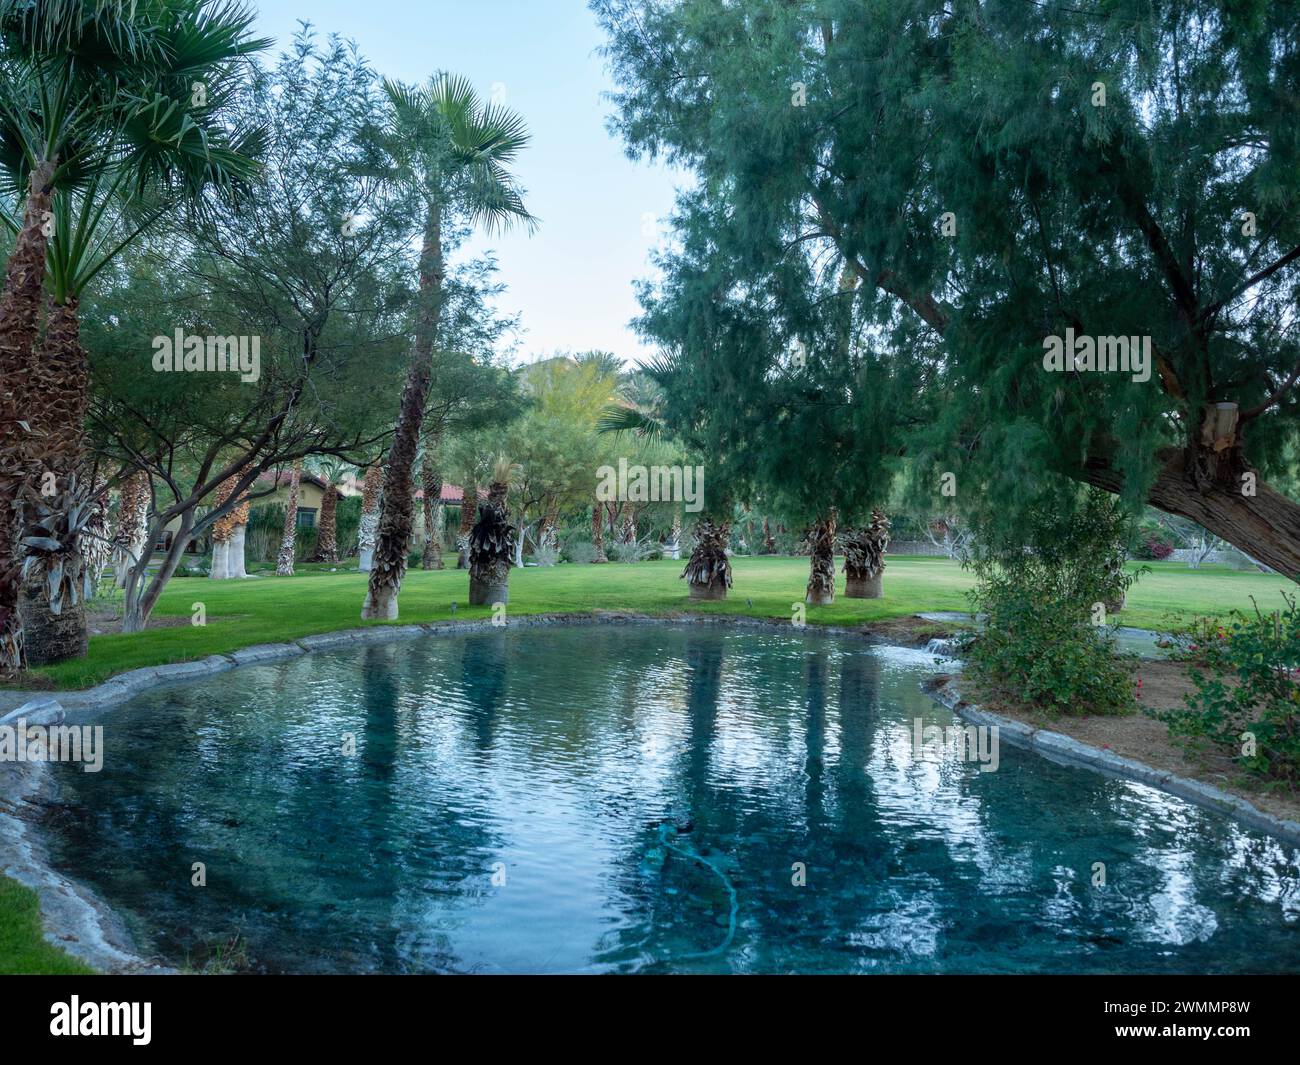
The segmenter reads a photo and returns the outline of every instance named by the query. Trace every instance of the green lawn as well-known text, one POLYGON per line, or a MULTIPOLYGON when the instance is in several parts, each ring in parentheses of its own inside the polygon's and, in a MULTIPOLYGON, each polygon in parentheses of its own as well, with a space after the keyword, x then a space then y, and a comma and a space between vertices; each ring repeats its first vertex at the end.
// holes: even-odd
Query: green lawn
MULTIPOLYGON (((173 578, 155 611, 156 616, 191 617, 196 602, 205 605, 206 626, 186 625, 129 635, 109 634, 92 638, 88 657, 38 671, 59 687, 86 687, 126 669, 204 657, 254 644, 285 641, 317 633, 372 624, 358 619, 367 577, 350 568, 331 573, 328 566, 303 566, 294 578, 264 576, 242 581, 214 581, 199 577, 173 578)), ((667 561, 634 564, 574 565, 516 570, 511 574, 511 614, 617 608, 652 614, 684 610, 790 619, 792 603, 802 600, 808 565, 806 558, 734 558, 734 585, 727 602, 691 604, 679 575, 683 563, 667 561)), ((1161 629, 1168 613, 1221 615, 1234 608, 1249 609, 1252 595, 1270 609, 1281 604, 1278 591, 1295 586, 1280 576, 1210 567, 1193 572, 1181 564, 1154 563, 1131 592, 1120 623, 1150 629, 1161 629)), ((925 611, 966 609, 971 577, 947 559, 901 557, 889 558, 882 600, 837 600, 832 606, 808 609, 808 623, 851 624, 925 611)), ((410 571, 401 590, 399 624, 451 618, 453 601, 459 603, 457 619, 490 617, 490 607, 467 608, 467 573, 450 568, 442 571, 410 571)))
POLYGON ((0 975, 27 974, 49 974, 70 975, 85 974, 93 971, 43 940, 37 897, 35 892, 0 876, 0 975))

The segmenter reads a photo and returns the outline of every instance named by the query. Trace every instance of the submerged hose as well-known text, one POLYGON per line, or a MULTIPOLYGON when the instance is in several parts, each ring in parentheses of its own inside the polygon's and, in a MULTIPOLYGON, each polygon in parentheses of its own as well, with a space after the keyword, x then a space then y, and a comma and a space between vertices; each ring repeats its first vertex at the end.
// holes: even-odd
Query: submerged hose
POLYGON ((727 934, 719 946, 707 951, 682 954, 682 958, 704 958, 718 955, 726 951, 735 936, 738 913, 738 895, 730 880, 718 866, 693 850, 689 850, 669 842, 669 833, 675 834, 675 827, 666 822, 659 825, 659 835, 661 844, 666 848, 691 861, 697 862, 708 868, 723 882, 730 899, 730 909, 727 934))

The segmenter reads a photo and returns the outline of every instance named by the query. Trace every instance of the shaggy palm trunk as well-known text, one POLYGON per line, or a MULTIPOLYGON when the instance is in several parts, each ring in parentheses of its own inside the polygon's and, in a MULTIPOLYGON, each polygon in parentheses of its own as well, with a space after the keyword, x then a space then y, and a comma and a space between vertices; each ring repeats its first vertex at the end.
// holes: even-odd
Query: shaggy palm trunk
POLYGON ((490 484, 487 500, 480 509, 480 516, 470 535, 469 556, 469 605, 484 605, 508 602, 508 579, 515 543, 513 527, 508 523, 506 508, 507 483, 494 481, 490 484))
POLYGON ((31 431, 23 426, 29 412, 25 389, 38 331, 47 242, 43 227, 50 210, 54 161, 40 161, 30 174, 22 224, 6 266, 4 286, 0 299, 0 676, 13 673, 26 665, 18 603, 21 580, 21 558, 17 545, 20 488, 35 471, 31 431))
POLYGON ((281 543, 277 561, 277 576, 292 576, 294 572, 299 489, 301 473, 301 460, 293 462, 281 543))
POLYGON ((558 548, 558 503, 553 497, 548 503, 539 531, 538 543, 540 549, 549 552, 555 552, 558 548))
POLYGON ((442 557, 442 507, 441 503, 442 477, 437 467, 434 452, 438 442, 434 439, 427 443, 422 470, 424 543, 421 563, 423 570, 439 570, 444 568, 442 557))
POLYGON ((337 536, 337 508, 338 492, 335 486, 331 484, 326 486, 322 499, 316 549, 313 561, 335 563, 338 559, 337 536))
POLYGON ((85 534, 81 539, 90 588, 97 589, 111 558, 113 548, 110 537, 109 500, 104 480, 100 478, 95 485, 92 494, 92 508, 85 529, 85 534))
POLYGON ((776 542, 773 535, 769 518, 765 517, 763 521, 763 554, 772 555, 776 554, 776 542))
POLYGON ((675 511, 668 539, 665 544, 665 556, 671 560, 679 560, 682 528, 680 513, 675 511))
POLYGON ((688 582, 690 599, 699 600, 724 600, 732 583, 731 570, 727 552, 730 536, 730 521, 716 522, 709 518, 700 518, 695 525, 692 551, 682 575, 688 582))
POLYGON ((84 605, 88 574, 86 553, 80 535, 93 513, 89 480, 84 465, 84 427, 89 391, 87 355, 80 341, 76 299, 70 296, 64 303, 50 306, 43 338, 35 350, 25 387, 30 423, 37 434, 38 461, 43 476, 53 473, 61 517, 67 520, 75 509, 83 514, 81 526, 75 528, 65 520, 59 523, 63 531, 58 551, 39 553, 30 565, 20 591, 19 609, 23 624, 29 665, 44 665, 86 655, 88 637, 84 605), (67 594, 53 593, 47 575, 55 571, 61 573, 67 594))
POLYGON ((470 534, 474 526, 477 507, 478 490, 476 486, 471 484, 464 487, 457 538, 457 548, 458 552, 457 569, 468 569, 470 534))
POLYGON ((623 514, 620 544, 635 544, 638 539, 638 531, 635 512, 632 507, 626 506, 623 514))
POLYGON ((120 492, 117 533, 114 538, 115 585, 119 588, 125 588, 129 569, 142 555, 148 541, 148 511, 151 494, 150 476, 146 471, 137 471, 123 482, 120 492))
POLYGON ((413 520, 412 476, 428 394, 432 383, 432 352, 440 318, 443 277, 440 212, 436 204, 429 206, 420 263, 419 304, 415 347, 399 405, 399 414, 385 472, 379 527, 367 595, 361 614, 362 618, 396 619, 398 615, 398 597, 411 543, 413 520))
POLYGON ((829 605, 833 603, 835 590, 834 551, 837 518, 833 509, 829 514, 818 518, 805 534, 810 556, 810 575, 806 591, 806 602, 811 605, 829 605))
POLYGON ((605 503, 597 499, 593 507, 592 516, 592 542, 595 549, 595 554, 592 560, 593 563, 603 563, 607 561, 604 544, 604 515, 605 503))
POLYGON ((846 598, 880 598, 883 594, 883 571, 885 567, 884 555, 889 541, 890 521, 877 509, 872 515, 872 521, 868 526, 847 531, 842 539, 845 558, 846 598))
MULTIPOLYGON (((228 579, 229 567, 230 544, 234 529, 233 515, 228 513, 213 523, 211 536, 212 542, 212 558, 209 579, 220 580, 228 579)), ((213 510, 222 507, 228 500, 237 482, 234 476, 220 483, 214 493, 213 500, 213 510)))
POLYGON ((374 550, 379 518, 379 510, 383 473, 381 466, 377 464, 367 467, 363 484, 362 505, 358 534, 359 571, 368 572, 372 569, 374 550))

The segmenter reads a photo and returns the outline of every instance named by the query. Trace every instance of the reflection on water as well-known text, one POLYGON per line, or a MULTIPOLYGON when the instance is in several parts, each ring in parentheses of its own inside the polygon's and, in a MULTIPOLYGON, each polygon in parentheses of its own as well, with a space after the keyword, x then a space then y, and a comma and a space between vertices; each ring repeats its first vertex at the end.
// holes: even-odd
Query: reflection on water
POLYGON ((312 655, 156 691, 106 715, 107 764, 99 775, 58 767, 65 811, 50 824, 54 859, 124 912, 145 948, 178 963, 239 935, 255 968, 268 971, 753 972, 1300 971, 1300 852, 1162 793, 1003 747, 997 772, 912 746, 913 719, 946 727, 952 716, 917 690, 931 656, 832 638, 655 625, 489 632, 312 655), (192 862, 206 863, 207 887, 190 886, 192 862), (1105 863, 1106 887, 1093 887, 1094 863, 1105 863))

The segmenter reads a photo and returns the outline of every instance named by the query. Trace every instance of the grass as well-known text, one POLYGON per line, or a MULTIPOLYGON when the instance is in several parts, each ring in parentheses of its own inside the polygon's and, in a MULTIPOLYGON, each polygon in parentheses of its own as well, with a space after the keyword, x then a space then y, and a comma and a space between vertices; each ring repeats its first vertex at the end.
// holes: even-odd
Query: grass
MULTIPOLYGON (((131 668, 200 658, 254 644, 286 641, 316 633, 380 623, 358 619, 367 579, 350 566, 302 565, 295 577, 213 582, 199 577, 173 579, 161 598, 156 616, 190 618, 199 602, 208 616, 204 627, 187 624, 129 635, 111 634, 93 637, 86 658, 37 671, 48 685, 83 688, 131 668)), ((679 576, 683 563, 667 561, 622 565, 574 565, 516 570, 511 575, 509 612, 516 614, 621 609, 656 615, 684 611, 790 619, 793 604, 802 602, 809 564, 802 558, 742 557, 733 560, 734 586, 725 602, 691 604, 679 576)), ((1153 563, 1131 591, 1119 622, 1138 628, 1160 629, 1172 616, 1223 615, 1234 609, 1250 610, 1253 595, 1266 610, 1280 604, 1279 592, 1295 586, 1283 577, 1212 566, 1193 572, 1181 564, 1153 563)), ((927 611, 965 610, 972 577, 946 558, 890 557, 887 565, 884 597, 875 601, 838 598, 832 606, 807 609, 810 624, 858 624, 927 611)), ((89 970, 43 940, 35 893, 0 876, 0 973, 81 973, 89 970)), ((401 623, 451 619, 454 601, 458 620, 490 617, 490 607, 467 607, 467 573, 451 569, 409 572, 400 596, 401 623)))
MULTIPOLYGON (((292 579, 267 576, 241 581, 213 581, 200 577, 174 578, 161 598, 154 616, 190 618, 200 602, 208 619, 203 627, 186 624, 129 635, 115 633, 92 637, 87 657, 34 671, 46 685, 61 688, 85 688, 127 669, 200 658, 255 644, 292 640, 311 634, 375 624, 358 619, 367 579, 350 565, 332 573, 327 565, 305 565, 292 579)), ((513 614, 625 609, 654 615, 683 611, 790 619, 794 602, 802 602, 809 564, 802 558, 740 557, 733 560, 734 582, 728 601, 690 604, 678 561, 515 569, 511 576, 509 612, 513 614)), ((1279 592, 1295 585, 1281 576, 1211 566, 1195 572, 1178 563, 1155 563, 1130 592, 1125 610, 1115 618, 1122 624, 1155 630, 1167 626, 1170 614, 1222 616, 1232 609, 1250 610, 1252 594, 1268 609, 1281 604, 1279 592)), ((890 557, 886 573, 884 598, 873 600, 838 599, 831 606, 807 609, 809 624, 857 624, 926 611, 965 610, 972 577, 946 558, 890 557)), ((458 620, 490 617, 490 607, 467 607, 467 573, 450 568, 442 571, 410 571, 401 590, 399 624, 449 619, 456 601, 458 620)))
POLYGON ((36 892, 0 876, 0 974, 9 975, 39 974, 76 975, 89 974, 92 970, 44 940, 36 892))

